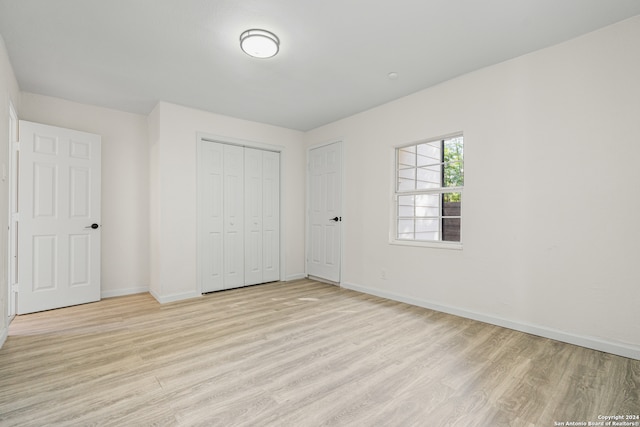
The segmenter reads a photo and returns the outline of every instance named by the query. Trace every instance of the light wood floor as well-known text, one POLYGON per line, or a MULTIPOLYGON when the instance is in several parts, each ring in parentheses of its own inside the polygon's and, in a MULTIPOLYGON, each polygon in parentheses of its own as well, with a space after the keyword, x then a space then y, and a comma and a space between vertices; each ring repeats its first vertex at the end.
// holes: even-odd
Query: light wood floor
POLYGON ((640 361, 620 357, 355 292, 309 280, 276 283, 210 294, 193 300, 160 305, 148 294, 107 299, 102 302, 17 317, 10 327, 9 336, 0 353, 0 426, 84 425, 143 426, 149 425, 264 426, 552 426, 565 421, 598 421, 598 415, 640 414, 640 361))

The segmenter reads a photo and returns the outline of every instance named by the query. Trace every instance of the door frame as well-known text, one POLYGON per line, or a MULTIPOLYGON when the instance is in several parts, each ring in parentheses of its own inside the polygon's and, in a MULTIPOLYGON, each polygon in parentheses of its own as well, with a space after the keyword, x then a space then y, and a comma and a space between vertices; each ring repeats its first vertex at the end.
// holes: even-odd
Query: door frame
POLYGON ((17 309, 17 291, 16 287, 17 279, 17 231, 18 208, 17 204, 18 184, 18 169, 17 164, 18 160, 19 120, 13 103, 9 100, 9 142, 8 146, 9 152, 9 160, 8 171, 3 170, 3 179, 5 172, 8 176, 8 185, 9 197, 8 210, 7 267, 7 304, 6 306, 9 323, 15 317, 17 309))
MULTIPOLYGON (((342 213, 345 213, 345 189, 344 182, 345 172, 344 149, 344 141, 340 139, 317 143, 307 147, 306 158, 306 167, 305 171, 306 177, 305 226, 305 276, 309 277, 308 271, 310 240, 310 207, 311 193, 310 188, 311 184, 310 175, 310 155, 312 150, 320 148, 334 144, 338 144, 341 160, 340 170, 341 174, 340 189, 341 187, 341 201, 340 199, 342 213)), ((339 270, 339 282, 332 282, 328 280, 314 276, 313 278, 322 281, 340 286, 343 280, 344 274, 344 230, 348 223, 348 219, 343 219, 339 228, 340 254, 339 260, 340 265, 339 270)), ((347 218, 343 214, 342 218, 347 218)))
POLYGON ((286 212, 284 208, 285 192, 285 188, 283 184, 285 181, 286 147, 278 145, 213 134, 202 132, 197 132, 196 137, 196 165, 197 207, 196 236, 197 245, 196 252, 197 288, 196 290, 197 294, 202 294, 202 272, 200 268, 201 226, 201 220, 199 207, 201 202, 198 188, 200 184, 199 179, 199 172, 197 169, 201 155, 201 149, 202 143, 207 142, 225 144, 276 152, 280 154, 280 162, 279 173, 280 177, 279 188, 280 197, 279 204, 280 209, 279 226, 280 243, 279 247, 280 281, 286 281, 286 261, 284 253, 286 233, 284 228, 286 212))

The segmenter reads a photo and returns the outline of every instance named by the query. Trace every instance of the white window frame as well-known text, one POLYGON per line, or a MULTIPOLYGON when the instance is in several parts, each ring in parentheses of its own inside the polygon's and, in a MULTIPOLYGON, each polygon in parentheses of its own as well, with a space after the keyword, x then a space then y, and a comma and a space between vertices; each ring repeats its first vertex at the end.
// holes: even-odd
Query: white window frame
POLYGON ((398 173, 397 169, 398 159, 398 150, 407 147, 464 136, 462 132, 453 133, 441 136, 398 145, 392 148, 391 163, 392 161, 392 190, 389 241, 389 243, 395 245, 458 250, 463 250, 463 224, 462 217, 464 198, 464 186, 454 187, 438 187, 422 190, 402 191, 398 191, 398 173), (461 193, 461 210, 460 241, 435 241, 400 239, 398 237, 398 202, 399 196, 421 194, 434 194, 451 193, 449 192, 461 193))

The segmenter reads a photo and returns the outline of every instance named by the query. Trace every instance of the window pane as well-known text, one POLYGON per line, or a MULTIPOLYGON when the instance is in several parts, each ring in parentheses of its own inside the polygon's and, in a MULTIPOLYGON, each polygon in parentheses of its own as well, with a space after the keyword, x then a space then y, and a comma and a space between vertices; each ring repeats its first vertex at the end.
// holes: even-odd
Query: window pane
POLYGON ((421 207, 433 207, 440 208, 440 203, 441 193, 434 193, 432 194, 423 194, 415 195, 415 205, 421 207))
POLYGON ((402 191, 413 190, 415 189, 415 180, 416 168, 407 168, 403 169, 398 169, 398 191, 402 191))
POLYGON ((414 206, 414 195, 401 195, 403 196, 398 196, 398 204, 404 206, 414 206))
POLYGON ((413 233, 414 231, 414 220, 412 219, 399 219, 398 222, 398 234, 413 233))
POLYGON ((406 147, 398 149, 398 164, 399 168, 406 166, 415 167, 416 163, 415 146, 410 147, 406 147))
POLYGON ((461 162, 452 162, 444 165, 444 187, 464 186, 463 165, 461 162))
POLYGON ((415 188, 415 180, 411 179, 406 179, 400 178, 398 182, 398 191, 407 191, 414 190, 415 188))
POLYGON ((435 141, 427 143, 420 144, 416 147, 417 155, 417 166, 421 166, 438 163, 442 163, 442 156, 440 147, 441 143, 440 141, 435 141))
POLYGON ((415 216, 418 217, 436 217, 440 216, 440 208, 438 207, 416 207, 415 210, 415 216))
MULTIPOLYGON (((461 193, 459 192, 452 192, 450 193, 444 193, 443 196, 443 200, 445 203, 448 202, 458 202, 458 210, 460 205, 459 202, 461 202, 461 193)), ((455 215, 459 215, 459 212, 458 214, 455 215)))
POLYGON ((420 220, 416 220, 415 231, 415 240, 432 241, 438 241, 440 232, 440 219, 422 219, 420 220))
POLYGON ((461 220, 458 218, 443 218, 442 222, 443 226, 442 235, 443 233, 442 240, 445 241, 451 241, 460 242, 460 226, 461 220))
POLYGON ((397 239, 421 241, 447 241, 460 242, 461 214, 461 192, 436 193, 398 196, 398 222, 397 239))
POLYGON ((443 196, 443 200, 442 239, 444 241, 453 241, 460 242, 461 214, 461 193, 457 193, 445 193, 443 196))
POLYGON ((413 240, 420 241, 439 241, 439 239, 438 232, 426 232, 422 233, 415 233, 415 239, 413 240))
POLYGON ((417 176, 416 189, 423 189, 436 188, 441 187, 441 177, 442 165, 438 164, 439 165, 434 165, 422 167, 417 169, 417 176))
POLYGON ((399 169, 398 172, 398 178, 403 179, 407 179, 411 180, 415 179, 416 173, 416 168, 411 167, 409 168, 399 169))
POLYGON ((443 161, 445 165, 444 182, 444 187, 463 186, 464 182, 463 175, 463 139, 460 135, 460 137, 451 138, 444 141, 444 146, 443 161))
POLYGON ((459 137, 450 138, 444 141, 445 151, 449 150, 449 151, 457 153, 459 153, 460 158, 462 158, 463 152, 463 137, 461 136, 457 136, 459 137))
POLYGON ((403 206, 399 205, 398 208, 398 216, 399 218, 408 217, 413 217, 414 215, 415 210, 413 206, 403 206))
POLYGON ((439 219, 416 219, 415 222, 415 230, 417 233, 434 232, 438 232, 440 227, 440 223, 439 219))

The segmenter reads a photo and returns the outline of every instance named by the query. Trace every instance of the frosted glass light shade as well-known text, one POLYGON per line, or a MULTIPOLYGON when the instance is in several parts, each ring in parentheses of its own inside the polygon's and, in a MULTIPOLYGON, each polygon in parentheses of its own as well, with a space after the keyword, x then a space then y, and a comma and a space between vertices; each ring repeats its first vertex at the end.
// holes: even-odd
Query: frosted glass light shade
POLYGON ((269 58, 274 56, 278 53, 280 41, 276 35, 266 30, 252 29, 242 33, 240 37, 240 45, 242 50, 247 54, 253 57, 260 58, 269 58))

